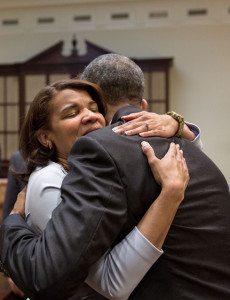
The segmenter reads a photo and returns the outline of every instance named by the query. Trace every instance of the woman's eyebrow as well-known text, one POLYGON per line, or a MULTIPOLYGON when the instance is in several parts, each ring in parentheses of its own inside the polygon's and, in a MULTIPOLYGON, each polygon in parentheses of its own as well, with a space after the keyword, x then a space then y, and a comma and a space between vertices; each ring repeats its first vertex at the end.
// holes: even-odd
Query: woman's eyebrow
POLYGON ((69 109, 74 109, 79 107, 79 105, 75 103, 71 103, 73 104, 68 104, 64 107, 61 109, 60 113, 66 113, 64 112, 71 110, 69 109))
POLYGON ((75 103, 70 103, 66 104, 63 108, 63 110, 65 110, 71 108, 79 107, 79 104, 75 103))
POLYGON ((97 104, 94 100, 90 100, 89 103, 90 104, 97 104))

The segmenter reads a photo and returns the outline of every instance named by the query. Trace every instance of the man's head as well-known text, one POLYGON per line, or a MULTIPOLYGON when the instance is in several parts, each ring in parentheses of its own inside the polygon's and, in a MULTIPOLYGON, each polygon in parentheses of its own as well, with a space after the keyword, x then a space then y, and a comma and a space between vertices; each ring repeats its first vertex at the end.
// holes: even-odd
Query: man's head
POLYGON ((98 57, 91 62, 85 69, 81 75, 81 79, 90 81, 99 85, 103 91, 105 96, 105 100, 108 106, 108 111, 111 117, 116 111, 119 108, 126 105, 134 105, 141 108, 144 89, 144 76, 142 71, 138 65, 128 58, 124 56, 116 54, 106 54, 98 57))

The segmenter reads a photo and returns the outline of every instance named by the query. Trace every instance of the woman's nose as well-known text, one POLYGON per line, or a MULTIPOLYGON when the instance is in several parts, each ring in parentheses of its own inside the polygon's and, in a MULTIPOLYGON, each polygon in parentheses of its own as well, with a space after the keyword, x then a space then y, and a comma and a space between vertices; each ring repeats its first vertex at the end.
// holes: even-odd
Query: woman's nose
POLYGON ((83 124, 92 123, 96 122, 98 118, 97 114, 93 112, 88 109, 85 108, 83 112, 82 122, 83 124))

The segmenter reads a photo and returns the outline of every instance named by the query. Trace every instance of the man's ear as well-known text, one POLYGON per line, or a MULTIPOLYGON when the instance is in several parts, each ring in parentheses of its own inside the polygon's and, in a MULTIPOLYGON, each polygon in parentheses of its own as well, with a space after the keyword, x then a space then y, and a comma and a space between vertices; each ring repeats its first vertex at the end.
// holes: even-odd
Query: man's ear
POLYGON ((142 99, 141 104, 141 110, 147 111, 148 109, 148 103, 146 99, 142 99))
POLYGON ((43 129, 39 129, 37 133, 37 138, 40 143, 45 147, 49 148, 50 150, 52 147, 52 142, 49 136, 49 132, 48 131, 43 129))

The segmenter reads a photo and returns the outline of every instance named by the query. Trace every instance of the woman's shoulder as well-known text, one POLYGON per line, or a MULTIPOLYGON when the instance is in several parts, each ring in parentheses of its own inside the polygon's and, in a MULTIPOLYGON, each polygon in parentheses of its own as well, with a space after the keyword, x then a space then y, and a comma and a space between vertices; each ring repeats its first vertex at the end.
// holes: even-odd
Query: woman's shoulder
POLYGON ((52 161, 50 161, 47 166, 37 168, 30 176, 29 181, 40 180, 44 181, 48 180, 49 181, 53 180, 56 181, 59 177, 62 181, 66 175, 67 173, 63 167, 59 164, 52 161))

